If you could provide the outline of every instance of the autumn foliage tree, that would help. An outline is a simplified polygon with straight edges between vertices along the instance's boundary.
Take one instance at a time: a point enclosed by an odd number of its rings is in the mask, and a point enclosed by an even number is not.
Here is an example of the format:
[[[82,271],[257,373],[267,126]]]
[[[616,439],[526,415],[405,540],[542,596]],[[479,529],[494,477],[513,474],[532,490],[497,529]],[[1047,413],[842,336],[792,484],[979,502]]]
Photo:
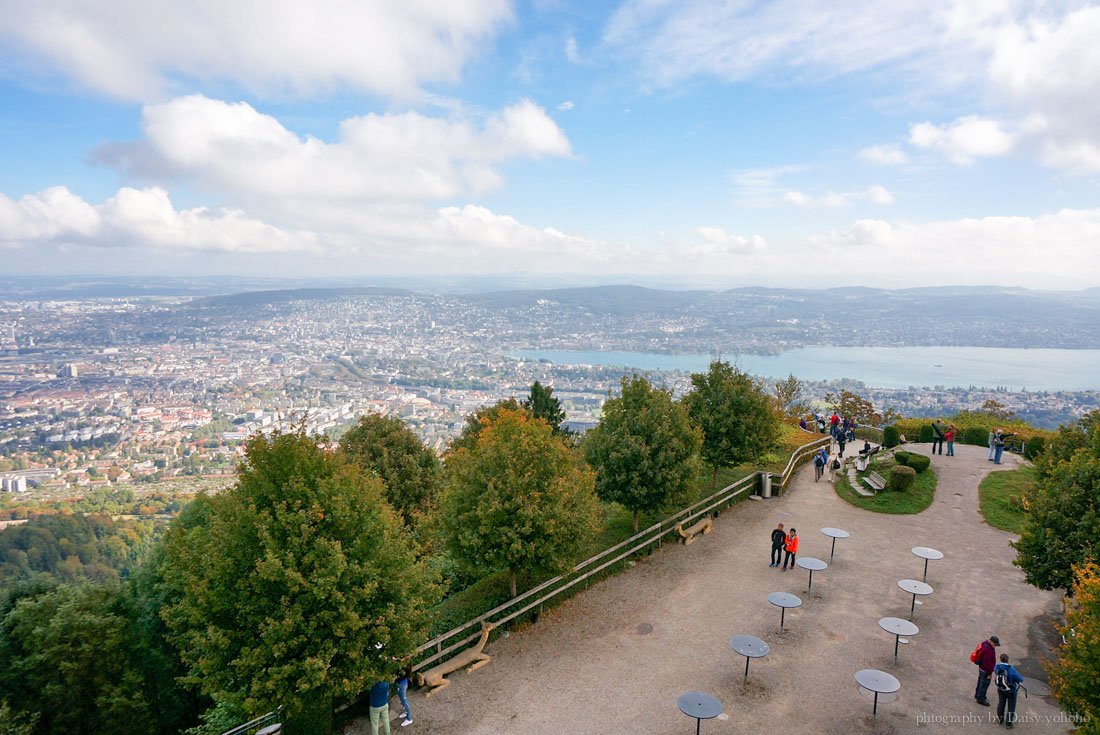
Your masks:
[[[165,537],[164,583],[169,585],[161,615],[192,679],[207,694],[253,715],[286,705],[286,734],[329,733],[335,697],[351,697],[396,673],[399,659],[412,654],[426,636],[429,606],[436,601],[436,587],[425,564],[418,561],[397,516],[385,500],[381,481],[364,473],[301,432],[257,436],[249,441],[236,486],[216,496],[198,496],[178,519]]]
[[[606,401],[600,423],[584,436],[583,447],[586,459],[596,471],[596,486],[599,497],[607,502],[619,503],[631,511],[634,531],[638,530],[640,513],[657,510],[685,491],[696,472],[696,458],[702,442],[702,434],[692,423],[684,406],[674,401],[670,391],[658,389],[642,376],[622,379],[621,396]]]
[[[476,445],[452,455],[446,465],[446,481],[439,508],[439,522],[448,552],[465,570],[477,574],[506,572],[513,597],[517,591],[517,576],[559,573],[578,559],[599,520],[593,474],[545,421],[536,420],[523,411],[501,410],[481,428]]]
[[[1049,666],[1050,682],[1053,693],[1067,712],[1079,717],[1082,723],[1075,732],[1090,735],[1100,734],[1100,636],[1100,567],[1092,561],[1074,568],[1073,600],[1074,604],[1068,613],[1066,625],[1062,632],[1065,642],[1058,652],[1058,658]]]

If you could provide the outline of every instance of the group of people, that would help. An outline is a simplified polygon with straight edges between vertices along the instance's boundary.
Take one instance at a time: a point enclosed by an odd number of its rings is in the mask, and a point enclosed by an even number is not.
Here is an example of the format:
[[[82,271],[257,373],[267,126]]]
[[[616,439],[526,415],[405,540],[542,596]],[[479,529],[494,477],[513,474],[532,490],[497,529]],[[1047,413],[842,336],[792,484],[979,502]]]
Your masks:
[[[389,715],[390,685],[389,681],[378,681],[371,688],[369,694],[369,716],[371,735],[379,735],[380,725],[386,735],[390,735],[390,719]],[[394,682],[403,711],[401,715],[401,728],[413,723],[412,715],[407,696],[407,691],[411,675],[411,669],[407,668]]]
[[[1014,434],[1011,432],[1005,432],[999,428],[994,428],[989,433],[989,455],[988,460],[1000,465],[1002,462],[1002,458],[1007,438]]]
[[[794,569],[799,543],[796,529],[792,527],[789,533],[784,530],[784,524],[780,522],[771,534],[772,550],[770,568],[781,567],[784,572],[789,568]]]
[[[990,706],[987,694],[991,683],[995,684],[998,696],[996,721],[1011,729],[1016,719],[1017,694],[1022,687],[1024,679],[1010,662],[1007,653],[1001,653],[998,660],[996,649],[1001,645],[998,636],[991,636],[976,647],[970,658],[979,668],[977,683],[974,696],[977,703],[983,706]]]
[[[953,423],[945,427],[938,421],[932,422],[933,436],[931,454],[938,454],[943,455],[944,446],[945,442],[947,446],[947,456],[954,456],[954,442],[958,431]]]

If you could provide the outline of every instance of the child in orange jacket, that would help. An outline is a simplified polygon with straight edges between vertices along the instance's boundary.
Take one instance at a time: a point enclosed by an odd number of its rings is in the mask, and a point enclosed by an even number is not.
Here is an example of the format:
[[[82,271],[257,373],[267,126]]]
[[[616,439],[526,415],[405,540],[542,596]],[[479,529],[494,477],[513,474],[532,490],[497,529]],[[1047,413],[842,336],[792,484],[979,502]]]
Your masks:
[[[795,527],[790,529],[785,546],[785,557],[783,565],[783,571],[787,570],[788,563],[792,569],[795,565],[795,560],[798,549],[798,539]]]

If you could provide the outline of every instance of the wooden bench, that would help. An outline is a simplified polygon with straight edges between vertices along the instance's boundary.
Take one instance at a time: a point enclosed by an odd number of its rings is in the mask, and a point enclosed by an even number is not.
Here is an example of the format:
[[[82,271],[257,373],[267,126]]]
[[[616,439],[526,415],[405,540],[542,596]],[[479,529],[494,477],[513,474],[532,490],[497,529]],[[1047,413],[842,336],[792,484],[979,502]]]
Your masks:
[[[857,458],[857,471],[861,472],[865,472],[869,464],[870,458],[878,452],[880,448],[879,446],[874,446],[869,452],[865,453],[860,452]]]
[[[685,529],[681,523],[676,523],[675,530],[684,545],[692,543],[697,535],[707,534],[711,532],[713,528],[713,521],[709,516]]]
[[[863,478],[863,481],[876,492],[885,489],[886,485],[886,482],[877,472],[871,471],[868,475]]]

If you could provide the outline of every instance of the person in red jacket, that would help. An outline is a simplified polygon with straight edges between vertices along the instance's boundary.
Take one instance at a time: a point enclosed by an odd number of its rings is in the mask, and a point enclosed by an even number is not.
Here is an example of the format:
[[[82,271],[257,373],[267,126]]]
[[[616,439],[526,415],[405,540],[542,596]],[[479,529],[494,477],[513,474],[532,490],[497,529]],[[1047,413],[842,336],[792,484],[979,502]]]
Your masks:
[[[954,443],[957,432],[955,425],[951,423],[944,437],[947,445],[947,456],[954,456]]]
[[[976,662],[979,668],[975,697],[976,702],[983,706],[991,706],[987,698],[987,693],[997,661],[996,649],[1000,644],[999,638],[991,635],[988,640],[982,642]]]
[[[789,563],[791,569],[795,566],[795,560],[798,549],[798,538],[795,528],[791,528],[784,547],[785,551],[785,556],[782,570],[786,571]]]

